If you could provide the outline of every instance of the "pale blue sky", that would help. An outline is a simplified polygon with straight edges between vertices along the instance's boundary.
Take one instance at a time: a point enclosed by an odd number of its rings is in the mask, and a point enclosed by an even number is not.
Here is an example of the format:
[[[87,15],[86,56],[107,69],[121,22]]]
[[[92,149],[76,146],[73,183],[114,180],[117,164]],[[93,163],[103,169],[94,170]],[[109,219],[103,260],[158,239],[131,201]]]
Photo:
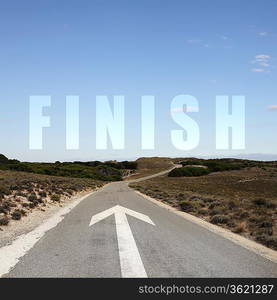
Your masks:
[[[277,102],[277,1],[237,0],[189,0],[92,1],[37,1],[0,1],[0,95],[1,103],[0,126],[1,152],[9,157],[32,161],[112,159],[154,155],[175,156],[220,155],[234,156],[238,154],[261,153],[277,154],[276,132]],[[216,95],[246,95],[246,150],[215,151],[215,101]],[[95,95],[124,95],[126,103],[126,150],[95,150]],[[171,145],[170,130],[179,128],[170,117],[170,102],[177,94],[192,94],[199,102],[199,112],[190,115],[198,122],[201,137],[199,146],[192,151],[178,151]],[[51,127],[44,130],[44,150],[29,150],[28,110],[29,95],[51,95],[53,105],[43,113],[51,116]],[[154,95],[156,99],[156,149],[149,151],[140,151],[140,98],[144,95]],[[80,95],[80,150],[65,150],[65,99],[67,95]]]

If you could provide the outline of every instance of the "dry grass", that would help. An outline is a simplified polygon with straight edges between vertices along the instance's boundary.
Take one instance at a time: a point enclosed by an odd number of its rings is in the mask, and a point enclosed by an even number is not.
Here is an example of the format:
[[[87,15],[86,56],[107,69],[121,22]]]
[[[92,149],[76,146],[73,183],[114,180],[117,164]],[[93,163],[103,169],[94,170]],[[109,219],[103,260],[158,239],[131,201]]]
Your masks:
[[[64,177],[60,177],[43,175],[12,171],[4,171],[0,170],[0,227],[8,225],[10,219],[18,220],[30,213],[34,209],[39,209],[43,211],[47,205],[71,198],[74,195],[80,192],[87,191],[91,191],[99,187],[103,186],[104,182],[96,180]]]
[[[277,169],[270,167],[255,167],[236,171],[229,171],[213,173],[206,176],[196,177],[158,177],[130,185],[134,188],[152,197],[218,225],[222,226],[242,235],[257,241],[277,251]]]
[[[138,159],[137,160],[137,168],[140,169],[150,169],[163,168],[167,169],[171,167],[172,165],[172,159],[163,157],[143,157]]]

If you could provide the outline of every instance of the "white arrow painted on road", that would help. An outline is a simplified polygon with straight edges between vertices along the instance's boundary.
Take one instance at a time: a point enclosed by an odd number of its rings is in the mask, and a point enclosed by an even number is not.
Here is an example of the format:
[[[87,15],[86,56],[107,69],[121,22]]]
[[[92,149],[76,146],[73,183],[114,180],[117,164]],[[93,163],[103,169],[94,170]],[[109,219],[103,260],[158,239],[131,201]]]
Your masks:
[[[128,222],[126,215],[127,214],[150,224],[155,226],[155,225],[148,216],[134,211],[118,205],[113,207],[95,215],[91,219],[89,226],[91,226],[100,221],[108,217],[113,214],[115,215],[115,219],[117,236],[119,252],[121,271],[122,277],[137,277],[141,278],[144,277],[148,277],[146,272],[134,239],[133,235]]]

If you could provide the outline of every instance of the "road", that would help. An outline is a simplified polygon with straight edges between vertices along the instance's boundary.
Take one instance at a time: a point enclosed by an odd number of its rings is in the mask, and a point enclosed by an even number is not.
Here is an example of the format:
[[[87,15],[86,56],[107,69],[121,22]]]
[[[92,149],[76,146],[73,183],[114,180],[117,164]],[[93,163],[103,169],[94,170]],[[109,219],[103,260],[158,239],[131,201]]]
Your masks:
[[[22,257],[10,272],[2,277],[277,277],[277,265],[271,261],[231,241],[181,217],[172,212],[161,207],[146,199],[129,188],[127,182],[118,182],[109,184],[94,194],[87,197],[68,213],[58,225],[46,232],[44,236]]]

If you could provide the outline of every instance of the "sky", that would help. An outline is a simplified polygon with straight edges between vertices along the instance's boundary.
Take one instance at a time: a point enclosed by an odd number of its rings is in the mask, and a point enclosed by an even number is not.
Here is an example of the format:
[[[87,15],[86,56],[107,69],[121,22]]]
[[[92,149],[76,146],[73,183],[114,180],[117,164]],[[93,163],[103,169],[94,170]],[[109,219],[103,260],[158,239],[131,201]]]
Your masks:
[[[48,161],[130,159],[142,156],[231,156],[261,154],[277,155],[276,133],[277,129],[277,1],[269,0],[210,0],[138,0],[130,1],[94,0],[64,1],[38,0],[14,1],[0,1],[0,99],[1,103],[0,126],[0,152],[11,158],[27,161]],[[243,95],[245,99],[245,149],[216,150],[216,99],[217,95]],[[125,149],[114,149],[109,141],[107,149],[96,149],[96,95],[106,95],[112,105],[114,95],[123,95],[125,99]],[[183,129],[173,119],[171,113],[171,102],[176,95],[192,95],[198,102],[198,112],[191,112],[190,117],[198,124],[200,135],[199,144],[191,150],[179,150],[172,143],[171,130]],[[43,114],[50,117],[50,127],[43,129],[43,150],[32,150],[29,146],[30,95],[51,96],[51,106],[43,110]],[[141,150],[141,98],[145,95],[155,96],[155,148],[151,150]],[[68,95],[79,95],[79,150],[66,150],[66,99]]]

